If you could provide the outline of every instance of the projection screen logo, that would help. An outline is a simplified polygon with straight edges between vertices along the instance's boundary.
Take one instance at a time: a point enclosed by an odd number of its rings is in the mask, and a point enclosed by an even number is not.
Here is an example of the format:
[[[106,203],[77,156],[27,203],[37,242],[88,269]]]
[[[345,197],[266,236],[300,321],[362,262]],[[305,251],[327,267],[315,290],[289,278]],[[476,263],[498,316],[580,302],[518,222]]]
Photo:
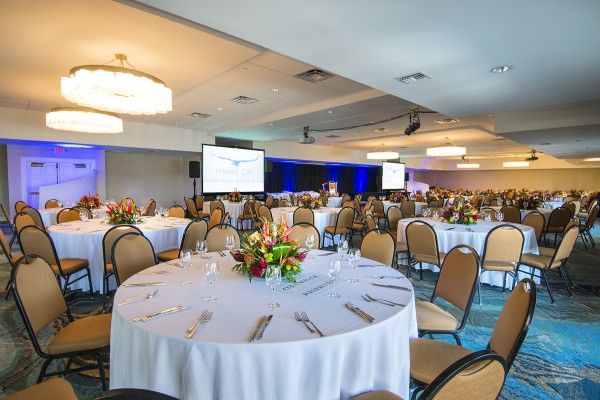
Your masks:
[[[210,185],[214,189],[210,192],[225,192],[232,191],[236,189],[242,192],[247,192],[262,191],[264,183],[264,162],[261,156],[251,151],[246,152],[240,149],[232,149],[235,154],[230,155],[223,153],[223,149],[211,149],[208,154],[214,161],[209,169],[212,170],[206,178],[205,183]]]

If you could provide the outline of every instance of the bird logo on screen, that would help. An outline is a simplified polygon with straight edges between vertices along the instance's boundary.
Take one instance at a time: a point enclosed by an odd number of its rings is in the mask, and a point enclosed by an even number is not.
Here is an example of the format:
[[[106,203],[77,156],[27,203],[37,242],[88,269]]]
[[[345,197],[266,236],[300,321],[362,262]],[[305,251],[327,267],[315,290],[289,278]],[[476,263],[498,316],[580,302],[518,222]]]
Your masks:
[[[401,169],[385,168],[389,171],[393,172],[395,175],[396,173],[401,171]]]
[[[241,165],[239,164],[256,161],[259,157],[258,154],[255,158],[247,160],[239,160],[221,156],[214,154],[215,157],[229,161],[236,167],[238,167]]]

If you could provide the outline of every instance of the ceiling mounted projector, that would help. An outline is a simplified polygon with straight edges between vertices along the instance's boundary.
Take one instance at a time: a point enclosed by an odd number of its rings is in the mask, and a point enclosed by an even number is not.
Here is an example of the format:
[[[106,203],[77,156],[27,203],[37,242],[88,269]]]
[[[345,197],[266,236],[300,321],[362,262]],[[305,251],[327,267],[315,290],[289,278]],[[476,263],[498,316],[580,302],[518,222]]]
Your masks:
[[[414,110],[409,116],[409,123],[404,132],[408,136],[417,131],[421,127],[418,110]]]
[[[536,155],[536,151],[534,150],[532,150],[531,157],[526,158],[525,161],[535,161],[539,159]]]
[[[311,144],[315,143],[315,139],[314,137],[309,135],[309,126],[305,126],[303,129],[303,136],[299,141],[300,144]]]

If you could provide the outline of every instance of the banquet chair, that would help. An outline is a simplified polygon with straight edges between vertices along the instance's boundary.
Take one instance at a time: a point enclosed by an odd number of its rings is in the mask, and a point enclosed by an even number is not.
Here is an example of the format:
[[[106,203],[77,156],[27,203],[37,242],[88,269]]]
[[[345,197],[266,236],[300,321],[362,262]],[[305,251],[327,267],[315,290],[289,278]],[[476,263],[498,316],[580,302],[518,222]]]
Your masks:
[[[63,207],[58,199],[51,199],[47,201],[46,202],[44,206],[45,209],[56,208],[58,208]]]
[[[314,242],[317,247],[317,250],[321,248],[321,241],[320,234],[317,228],[313,224],[303,222],[294,225],[290,228],[289,235],[290,240],[297,240],[300,245],[303,246],[305,245],[307,236],[312,235],[314,236],[315,240]]]
[[[506,205],[501,207],[500,211],[504,214],[504,217],[503,222],[520,224],[521,222],[521,216],[520,209],[517,207],[513,205]]]
[[[273,196],[269,195],[268,195],[265,200],[265,201],[264,205],[269,208],[272,208],[273,206],[274,200]]]
[[[23,208],[28,206],[28,204],[23,201],[17,201],[14,206],[15,212],[17,214],[21,212]]]
[[[336,217],[335,225],[325,227],[323,238],[324,241],[329,235],[333,244],[335,244],[335,237],[338,236],[351,240],[350,235],[354,219],[354,209],[349,207],[345,207],[340,210]]]
[[[556,244],[558,234],[565,232],[565,228],[571,219],[570,214],[570,209],[560,207],[553,210],[550,215],[544,233],[544,240],[547,247],[548,245],[548,234],[554,234],[554,247]]]
[[[586,241],[589,239],[592,247],[595,247],[595,243],[592,235],[591,230],[594,226],[596,220],[600,209],[600,207],[595,206],[590,212],[584,224],[580,225],[579,229],[580,231],[580,237],[581,237],[585,247],[587,251],[588,249]]]
[[[185,198],[185,202],[187,209],[187,213],[193,218],[197,218],[199,217],[199,213],[196,207],[196,205],[193,199],[189,198]]]
[[[215,208],[211,213],[208,223],[208,229],[212,228],[212,227],[220,224],[223,223],[224,219],[225,219],[225,215],[222,209],[220,208]]]
[[[90,292],[90,296],[94,293],[88,260],[76,258],[59,258],[52,238],[43,230],[34,226],[27,226],[22,229],[19,234],[19,240],[24,255],[36,255],[44,259],[52,268],[56,276],[64,279],[63,288],[63,294],[66,293],[68,286],[86,277],[87,275]],[[71,276],[81,271],[86,273],[80,276],[74,280],[70,281]]]
[[[266,205],[260,205],[258,211],[258,215],[260,219],[259,222],[260,222],[260,226],[262,226],[262,219],[266,219],[267,222],[273,222],[273,219],[271,211]]]
[[[364,236],[368,230],[375,229],[376,225],[369,229],[367,225],[366,217],[369,213],[372,217],[372,206],[369,201],[361,211],[360,207],[356,208],[354,220],[352,225],[351,234],[353,236],[358,233],[359,235]]]
[[[552,303],[554,303],[554,299],[549,282],[547,279],[546,272],[551,271],[557,272],[563,281],[567,290],[569,297],[573,296],[570,289],[570,280],[565,269],[566,264],[572,252],[576,240],[579,234],[579,228],[576,226],[572,226],[566,232],[562,240],[552,254],[545,252],[540,252],[543,254],[535,254],[525,253],[521,258],[520,265],[518,265],[516,271],[518,273],[521,264],[527,266],[535,270],[530,273],[533,278],[536,269],[540,272],[540,278],[543,278]]]
[[[115,241],[127,233],[134,233],[143,235],[142,231],[137,227],[132,225],[118,225],[112,227],[107,231],[105,233],[102,239],[103,257],[103,262],[104,266],[103,271],[103,287],[104,299],[103,308],[104,310],[109,293],[110,286],[109,285],[109,278],[114,275],[114,270],[112,262],[112,249]]]
[[[396,206],[392,206],[388,208],[386,218],[388,222],[388,225],[390,233],[393,237],[395,242],[397,240],[397,232],[398,222],[403,218],[403,214],[400,208]]]
[[[478,196],[474,202],[473,202],[476,209],[478,210],[483,206],[483,202],[484,198],[482,196]]]
[[[516,269],[521,259],[524,243],[524,236],[522,231],[514,226],[509,224],[501,224],[490,230],[486,236],[483,253],[481,260],[481,267],[480,276],[485,272],[503,272],[503,294],[506,290],[506,279],[509,274],[513,279],[513,288],[518,278]],[[478,292],[479,304],[481,304],[481,277],[478,283]]]
[[[401,209],[403,218],[414,218],[416,215],[415,211],[416,207],[415,202],[411,200],[406,200],[401,202],[400,208]]]
[[[207,249],[208,252],[221,251],[227,250],[225,243],[227,236],[233,236],[235,241],[234,248],[236,249],[240,247],[240,239],[239,234],[233,226],[223,223],[213,227],[209,229],[206,235]]]
[[[79,211],[73,208],[63,208],[57,215],[57,223],[60,224],[62,223],[81,220]]]
[[[384,220],[387,224],[387,221],[385,221],[386,216],[385,213],[385,209],[382,201],[376,198],[370,201],[373,208],[372,214],[374,219],[377,223],[378,226],[380,221],[380,219],[385,219]]]
[[[236,223],[236,228],[242,230],[244,229],[244,222],[247,221],[251,221],[251,223],[254,219],[253,210],[255,201],[253,200],[249,200],[244,203],[242,214],[238,216]]]
[[[11,222],[10,216],[7,210],[4,205],[0,203],[0,210],[1,210],[7,224],[12,234],[12,235],[11,239],[9,243],[11,248],[17,237],[17,232],[14,223]]]
[[[570,211],[570,218],[571,218],[575,217],[576,213],[576,206],[574,202],[572,201],[565,201],[561,206],[561,207],[566,208]]]
[[[393,267],[393,262],[395,258],[395,240],[391,234],[386,230],[377,228],[369,231],[364,237],[360,247],[361,257],[373,260],[388,266]]]
[[[417,193],[415,197],[415,201],[420,202],[425,202],[425,197],[421,194],[423,193]]]
[[[104,363],[108,355],[108,349],[110,340],[111,314],[103,314],[74,319],[63,296],[60,286],[55,278],[54,269],[41,256],[29,255],[24,257],[17,263],[12,284],[14,297],[29,337],[38,356],[45,359],[37,380],[38,384],[47,376],[53,376],[98,369],[103,390],[108,389],[104,370]],[[47,343],[43,348],[40,344],[37,334],[65,313],[68,323],[57,332]],[[70,368],[74,358],[78,357],[91,358],[98,364],[89,364],[76,368]],[[47,372],[49,365],[55,360],[63,360],[66,359],[66,365],[64,370]]]
[[[204,210],[203,212],[205,200],[204,196],[196,196],[195,200],[196,208],[198,211],[200,217],[203,218],[209,218],[210,216],[210,212],[205,214]]]
[[[483,207],[479,210],[479,214],[484,215],[489,213],[492,221],[497,221],[497,219],[495,215],[496,212],[497,211],[490,207]]]
[[[12,291],[11,285],[12,277],[14,273],[14,269],[18,261],[22,257],[22,253],[13,253],[11,247],[4,234],[0,228],[0,249],[6,258],[9,266],[11,270],[9,278],[5,289],[6,293],[5,301],[7,300]]]
[[[63,378],[53,378],[29,387],[14,394],[8,396],[5,400],[78,400],[73,388],[69,382]]]
[[[155,216],[156,214],[156,202],[154,199],[150,199],[144,213],[144,216]]]
[[[276,206],[273,207],[278,207],[282,208],[283,207],[287,207],[288,205],[288,200],[284,198],[280,198],[278,201]]]
[[[422,263],[426,263],[434,265],[441,268],[445,254],[439,251],[436,232],[431,225],[423,221],[418,220],[410,222],[407,226],[405,232],[407,245],[408,259],[407,274],[410,279],[412,266],[418,263],[420,268],[420,279],[423,280],[422,269]]]
[[[578,218],[583,219],[587,218],[589,216],[589,212],[596,206],[598,206],[598,201],[595,199],[590,199],[589,204],[587,204],[585,208],[583,206],[583,202],[582,205],[582,209],[586,209],[584,210],[586,211],[580,211],[577,215]]]
[[[354,201],[350,200],[348,200],[342,203],[342,208],[347,207],[355,208],[355,204]]]
[[[114,242],[111,251],[111,260],[116,281],[118,287],[124,282],[132,276],[152,266],[156,265],[156,259],[154,249],[152,243],[142,234],[135,232],[129,232],[118,237]]]
[[[180,255],[183,250],[194,250],[197,241],[203,241],[206,237],[208,229],[208,225],[206,221],[201,219],[197,219],[190,222],[186,227],[179,247],[175,249],[172,249],[160,252],[156,254],[158,261],[165,262],[180,258]]]
[[[308,223],[312,225],[314,225],[314,214],[313,210],[307,207],[299,207],[294,211],[293,216],[293,225],[296,225],[302,223]]]
[[[433,200],[428,201],[428,207],[431,208],[433,207],[438,208],[440,207],[440,204],[439,200],[435,199],[431,199]]]
[[[230,217],[225,208],[225,207],[224,203],[220,200],[214,200],[210,202],[210,212],[212,216],[213,211],[217,208],[221,209],[222,213],[222,221],[220,222],[225,222],[225,220],[228,224],[230,221]]]
[[[378,228],[372,215],[373,214],[367,214],[366,218],[365,219],[366,221],[367,231],[370,231]]]
[[[33,218],[35,225],[36,226],[41,229],[45,229],[45,227],[41,216],[39,212],[39,211],[32,207],[28,206],[27,206],[23,208],[21,212],[24,213],[28,214]]]
[[[328,206],[328,202],[329,198],[326,196],[321,196],[320,198],[321,204],[323,207],[327,207]]]
[[[522,224],[530,227],[534,229],[535,234],[536,242],[539,242],[543,233],[545,224],[545,218],[543,214],[538,211],[532,211],[525,216],[522,221]]]
[[[269,207],[270,209],[274,208],[278,208],[279,206],[280,200],[276,198],[275,198],[272,203],[270,207]]]
[[[487,348],[502,357],[504,364],[504,370],[507,375],[525,338],[534,313],[536,301],[536,285],[531,279],[525,278],[519,282],[506,301],[492,331]],[[462,358],[475,353],[469,349],[442,341],[420,338],[410,340],[410,375],[414,388],[413,399],[418,392],[429,385],[449,367]]]
[[[348,194],[344,193],[341,196],[341,203],[343,204],[348,201],[352,201],[352,197]]]
[[[416,300],[416,306],[417,324],[419,337],[435,334],[451,334],[458,345],[462,345],[458,334],[464,327],[468,318],[474,296],[479,270],[480,260],[476,250],[467,245],[457,245],[450,250],[444,259],[440,273],[435,285],[430,301]],[[452,314],[435,303],[436,298],[441,298],[461,311],[463,315],[460,321]]]
[[[122,388],[120,389],[113,389],[105,392],[93,398],[93,400],[178,400],[177,398],[161,393],[149,390],[144,389],[130,388]]]
[[[24,213],[20,213],[16,214],[13,224],[14,225],[17,236],[18,238],[18,235],[21,231],[24,228],[28,226],[36,226],[35,223],[34,219],[28,214]]]
[[[185,218],[185,210],[182,206],[178,205],[174,205],[170,207],[169,207],[167,215],[168,217],[177,218]]]

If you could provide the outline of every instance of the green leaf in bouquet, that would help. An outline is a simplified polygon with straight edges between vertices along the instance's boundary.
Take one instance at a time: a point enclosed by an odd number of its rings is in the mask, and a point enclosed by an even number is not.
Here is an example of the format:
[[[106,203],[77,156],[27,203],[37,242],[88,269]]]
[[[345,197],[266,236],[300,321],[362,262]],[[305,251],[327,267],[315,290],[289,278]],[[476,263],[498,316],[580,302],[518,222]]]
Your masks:
[[[272,247],[273,258],[274,260],[278,260],[283,258],[287,258],[290,252],[292,247],[291,244],[287,243],[283,243],[281,244],[276,244],[276,245]]]

